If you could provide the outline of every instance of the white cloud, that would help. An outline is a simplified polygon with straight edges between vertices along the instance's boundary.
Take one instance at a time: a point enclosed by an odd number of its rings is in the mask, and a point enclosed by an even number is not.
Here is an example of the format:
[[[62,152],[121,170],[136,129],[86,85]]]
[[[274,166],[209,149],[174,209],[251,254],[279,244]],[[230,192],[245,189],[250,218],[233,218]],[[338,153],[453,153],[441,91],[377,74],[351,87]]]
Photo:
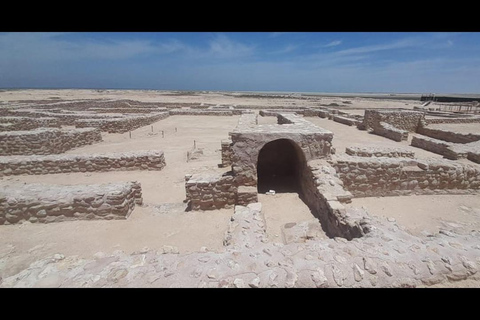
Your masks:
[[[332,47],[340,45],[343,42],[340,40],[335,40],[323,46],[324,47]]]
[[[254,46],[249,46],[239,42],[231,40],[231,39],[223,34],[220,34],[215,36],[216,37],[209,42],[209,50],[206,54],[214,57],[227,59],[230,58],[236,58],[248,56],[252,55],[254,50]]]
[[[273,54],[280,54],[289,53],[294,51],[301,45],[296,45],[290,44],[281,49],[276,51],[270,52]]]
[[[173,41],[156,44],[150,41],[144,40],[107,40],[101,41],[90,39],[82,39],[74,41],[67,40],[58,36],[65,35],[58,33],[9,33],[0,35],[0,57],[3,59],[11,59],[16,61],[27,60],[31,62],[36,61],[67,61],[87,59],[96,59],[117,60],[126,59],[143,54],[166,54],[181,50],[185,47],[180,41]]]

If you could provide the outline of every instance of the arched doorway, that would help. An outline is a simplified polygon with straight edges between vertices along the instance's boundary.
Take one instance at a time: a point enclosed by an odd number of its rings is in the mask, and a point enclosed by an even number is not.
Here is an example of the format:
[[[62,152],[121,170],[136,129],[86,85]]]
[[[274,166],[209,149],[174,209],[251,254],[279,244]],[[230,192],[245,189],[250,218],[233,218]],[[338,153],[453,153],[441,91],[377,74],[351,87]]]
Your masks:
[[[270,190],[274,190],[278,193],[289,192],[295,192],[300,193],[300,174],[302,169],[305,164],[305,158],[302,151],[294,141],[287,139],[278,139],[265,144],[259,153],[257,163],[258,193],[264,193]]]

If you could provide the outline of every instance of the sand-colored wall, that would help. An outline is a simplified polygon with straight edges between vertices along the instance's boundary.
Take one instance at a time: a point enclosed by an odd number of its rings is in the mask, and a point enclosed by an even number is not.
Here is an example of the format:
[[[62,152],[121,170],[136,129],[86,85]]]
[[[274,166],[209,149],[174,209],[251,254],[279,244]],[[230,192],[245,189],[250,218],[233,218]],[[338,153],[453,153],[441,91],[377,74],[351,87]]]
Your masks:
[[[392,140],[399,142],[403,140],[407,140],[408,138],[408,131],[397,128],[392,125],[388,123],[382,122],[380,122],[379,125],[374,128],[373,133],[380,135]]]
[[[476,192],[480,187],[480,170],[473,166],[440,159],[428,160],[416,160],[393,158],[340,157],[330,161],[338,174],[339,178],[343,181],[345,189],[351,192],[357,197],[382,196],[417,194],[458,194]]]
[[[196,115],[217,116],[233,116],[233,112],[229,110],[229,111],[206,110],[185,109],[175,109],[169,111],[170,115]]]
[[[420,112],[404,110],[400,111],[381,110],[365,109],[363,124],[367,130],[371,129],[375,130],[377,128],[381,126],[379,122],[384,122],[389,124],[399,129],[404,130],[411,132],[416,132],[418,126],[420,121],[424,118],[424,114]]]
[[[329,237],[342,237],[349,240],[360,237],[368,233],[370,227],[365,219],[367,215],[364,211],[347,210],[343,203],[351,202],[352,194],[344,189],[342,181],[335,176],[335,169],[325,161],[314,160],[307,163],[302,169],[300,178],[302,199],[308,205],[312,212],[320,221],[324,230]]]
[[[94,127],[98,128],[102,131],[110,133],[123,133],[134,130],[141,127],[149,125],[157,121],[167,118],[170,114],[167,112],[163,112],[144,116],[126,116],[122,118],[108,119],[82,119],[74,121],[77,128],[90,127]]]
[[[346,147],[346,154],[353,156],[366,157],[384,157],[395,158],[399,157],[414,158],[415,152],[400,148],[393,148],[371,147]]]
[[[54,154],[58,154],[74,148],[102,141],[101,132],[97,129],[92,128],[72,129],[67,130],[52,128],[40,128],[32,131],[9,131],[0,133],[0,155],[4,156],[11,155],[31,155],[36,154],[41,155]]]
[[[24,221],[29,221],[33,223],[45,223],[75,220],[81,220],[100,219],[104,220],[119,219],[126,219],[133,210],[135,204],[142,204],[141,184],[137,182],[125,182],[100,185],[72,185],[68,186],[62,185],[30,184],[6,185],[0,188],[0,225],[18,223]]]
[[[26,156],[8,156],[0,157],[0,176],[19,175],[54,174],[58,173],[81,172],[129,171],[134,170],[161,170],[166,166],[163,151],[138,151],[136,152],[100,154],[70,155],[52,155],[42,156],[38,155]]]
[[[355,126],[358,124],[358,120],[341,116],[333,116],[333,121],[337,122],[351,126]]]
[[[236,201],[237,186],[235,186],[233,177],[229,175],[207,174],[196,174],[192,175],[188,174],[185,177],[186,200],[190,210],[212,210],[224,208],[232,208]]]
[[[0,117],[0,131],[26,131],[36,129],[42,127],[54,127],[59,128],[61,127],[61,123],[58,119],[50,117],[37,118],[19,117],[10,117]]]
[[[457,132],[447,130],[430,128],[428,126],[420,125],[418,128],[417,133],[436,139],[454,143],[459,143],[463,144],[478,141],[480,140],[480,134],[476,134],[468,133],[468,134]]]
[[[221,166],[224,167],[226,167],[231,166],[232,162],[232,153],[233,155],[232,146],[232,141],[230,140],[225,140],[221,142],[221,158],[222,162]]]

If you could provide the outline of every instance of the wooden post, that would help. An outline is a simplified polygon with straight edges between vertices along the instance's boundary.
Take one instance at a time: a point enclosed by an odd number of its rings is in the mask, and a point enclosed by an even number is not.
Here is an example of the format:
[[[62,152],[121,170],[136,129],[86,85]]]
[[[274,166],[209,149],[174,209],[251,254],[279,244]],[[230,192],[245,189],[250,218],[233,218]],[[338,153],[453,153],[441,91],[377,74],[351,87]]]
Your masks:
[[[131,132],[130,130],[129,134],[130,140],[131,138]]]
[[[196,141],[194,139],[194,149],[196,149]]]
[[[151,127],[151,131],[153,134],[153,124]]]

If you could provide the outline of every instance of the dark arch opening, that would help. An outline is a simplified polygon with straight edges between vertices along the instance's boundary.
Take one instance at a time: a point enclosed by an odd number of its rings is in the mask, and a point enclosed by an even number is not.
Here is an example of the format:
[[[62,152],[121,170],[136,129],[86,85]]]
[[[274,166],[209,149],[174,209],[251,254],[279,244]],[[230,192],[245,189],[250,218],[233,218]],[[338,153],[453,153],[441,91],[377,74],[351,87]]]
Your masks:
[[[293,192],[301,193],[300,176],[302,167],[305,161],[302,150],[292,141],[287,139],[278,139],[265,144],[263,148],[259,152],[257,164],[258,190],[259,193],[264,193],[270,190],[274,190],[278,193]]]

